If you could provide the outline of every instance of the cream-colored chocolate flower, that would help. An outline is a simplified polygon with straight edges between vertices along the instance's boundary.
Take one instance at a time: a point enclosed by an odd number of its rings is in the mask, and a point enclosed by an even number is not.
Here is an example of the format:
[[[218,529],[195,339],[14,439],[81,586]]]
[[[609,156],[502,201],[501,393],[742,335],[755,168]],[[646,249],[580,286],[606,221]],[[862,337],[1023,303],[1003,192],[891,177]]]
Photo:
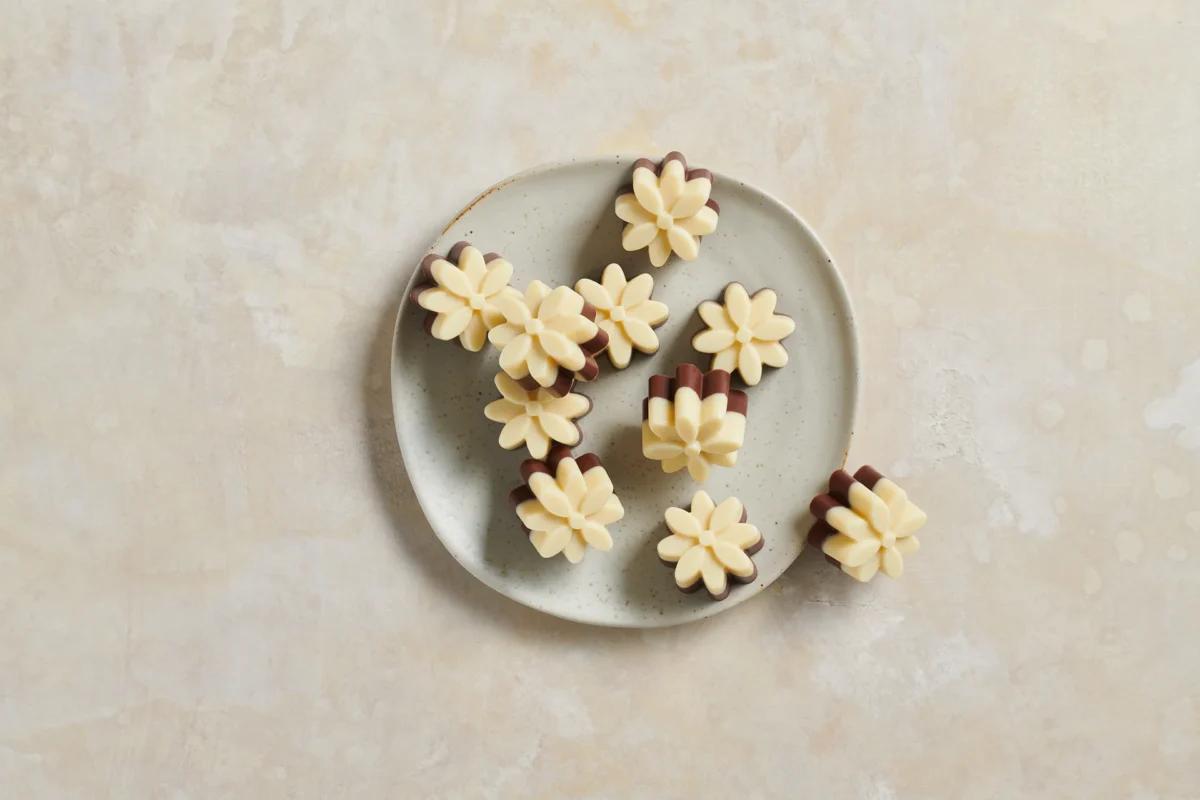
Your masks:
[[[527,487],[534,497],[519,502],[516,511],[523,525],[530,530],[530,541],[544,559],[561,553],[572,563],[579,563],[588,546],[603,551],[611,550],[613,540],[606,526],[623,518],[624,510],[607,472],[593,454],[581,456],[579,461],[569,455],[557,459],[553,476],[548,470],[555,460],[553,451],[549,464],[535,471],[528,476]]]
[[[678,366],[674,380],[665,375],[650,376],[647,400],[643,403],[642,444],[643,454],[647,459],[659,461],[663,472],[674,473],[686,468],[694,481],[706,482],[712,465],[731,467],[735,464],[745,437],[748,398],[744,392],[730,389],[730,373],[718,370],[703,374],[694,364]]]
[[[503,349],[498,361],[505,373],[518,381],[530,375],[541,387],[554,386],[559,367],[572,372],[582,370],[590,357],[581,346],[595,338],[599,330],[597,324],[583,315],[584,299],[570,287],[560,286],[552,290],[536,279],[528,287],[523,297],[506,295],[497,299],[497,307],[504,318],[503,323],[491,329],[488,335],[491,342]]]
[[[502,371],[495,376],[494,382],[502,397],[489,403],[483,412],[489,420],[505,424],[499,435],[499,446],[509,450],[516,449],[524,442],[533,458],[545,459],[552,441],[569,446],[577,445],[582,435],[574,421],[588,412],[592,405],[585,395],[570,393],[557,398],[541,387],[528,391]]]
[[[874,482],[870,489],[861,479],[852,481],[845,490],[850,506],[839,505],[828,508],[823,521],[837,532],[823,541],[822,551],[840,564],[843,572],[862,582],[868,582],[880,571],[892,578],[901,577],[904,566],[904,556],[917,552],[920,543],[914,534],[925,524],[926,514],[908,499],[906,492],[896,484],[871,470],[869,474]]]
[[[508,286],[514,267],[506,260],[498,256],[487,262],[479,249],[461,242],[451,250],[450,259],[457,260],[457,265],[446,258],[429,258],[423,263],[435,285],[420,289],[416,296],[417,304],[436,315],[430,327],[430,333],[439,340],[448,340],[458,337],[463,347],[472,352],[481,351],[489,330],[503,322],[503,316],[497,306],[497,301],[504,297],[520,299],[520,292]]]
[[[743,504],[733,496],[716,505],[706,492],[698,490],[693,497],[690,510],[673,507],[666,509],[665,520],[671,535],[658,542],[657,553],[663,561],[675,564],[675,582],[684,592],[698,587],[700,580],[714,600],[724,599],[729,593],[728,576],[742,583],[751,582],[758,574],[750,556],[762,547],[763,539],[757,528],[746,522]]]
[[[657,267],[663,266],[673,251],[686,261],[694,260],[698,256],[699,237],[713,232],[717,228],[718,210],[709,201],[713,183],[711,174],[706,170],[687,170],[685,158],[679,152],[669,153],[658,168],[648,159],[640,159],[634,164],[632,191],[618,196],[615,205],[616,215],[626,223],[622,237],[622,246],[629,252],[648,247],[650,262]]]
[[[650,355],[658,350],[659,344],[654,328],[667,320],[668,308],[664,303],[650,299],[653,288],[653,278],[648,274],[641,274],[628,281],[619,265],[613,262],[604,269],[600,284],[590,279],[580,279],[575,288],[597,311],[596,324],[609,335],[608,355],[615,368],[628,367],[633,349]]]
[[[693,337],[693,347],[700,352],[714,354],[710,368],[738,372],[747,386],[757,385],[761,379],[763,366],[781,367],[787,364],[788,354],[780,341],[795,330],[795,323],[790,317],[774,314],[778,295],[772,290],[763,288],[750,297],[742,284],[732,283],[725,288],[724,304],[713,301],[705,301],[699,305],[699,315],[708,327]]]

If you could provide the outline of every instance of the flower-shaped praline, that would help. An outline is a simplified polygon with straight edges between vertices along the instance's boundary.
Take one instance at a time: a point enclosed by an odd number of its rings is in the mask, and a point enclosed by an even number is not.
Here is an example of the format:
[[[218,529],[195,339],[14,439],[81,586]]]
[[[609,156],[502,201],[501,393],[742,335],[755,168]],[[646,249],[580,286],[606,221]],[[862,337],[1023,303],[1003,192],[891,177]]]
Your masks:
[[[787,364],[788,354],[780,341],[795,330],[795,322],[789,317],[775,313],[777,295],[773,290],[763,289],[750,296],[740,283],[730,283],[724,291],[724,304],[713,301],[704,301],[698,308],[698,314],[708,327],[693,337],[693,347],[700,352],[713,354],[711,368],[738,372],[745,384],[752,387],[761,381],[763,366],[781,367]]]
[[[629,252],[648,247],[650,262],[656,267],[663,266],[673,251],[686,261],[695,260],[699,251],[699,237],[713,232],[717,228],[719,205],[709,197],[714,183],[712,173],[704,169],[687,169],[686,160],[680,152],[672,151],[657,165],[648,159],[639,159],[634,163],[632,185],[628,191],[619,195],[615,204],[616,215],[627,223],[622,233],[622,246]]]
[[[587,278],[578,281],[575,288],[596,310],[596,323],[608,336],[607,353],[614,367],[619,369],[628,366],[633,348],[648,355],[657,352],[659,344],[654,328],[664,323],[668,315],[667,305],[650,299],[653,288],[653,278],[646,272],[627,281],[623,271],[617,263],[606,266],[599,283]]]
[[[722,600],[729,595],[729,579],[742,583],[749,583],[757,577],[757,570],[750,556],[762,549],[764,541],[756,526],[746,523],[747,516],[743,504],[733,496],[716,505],[706,492],[698,490],[693,497],[689,511],[674,506],[666,510],[665,519],[671,534],[658,542],[657,551],[660,559],[669,566],[674,566],[676,586],[685,592],[695,591],[703,585],[714,600]]]
[[[499,359],[500,369],[529,390],[541,386],[560,397],[569,391],[574,379],[591,380],[600,372],[594,356],[607,346],[608,336],[595,323],[596,310],[569,286],[559,286],[552,290],[542,282],[534,280],[523,295],[498,297],[497,307],[505,320],[489,332],[490,341],[502,349]]]
[[[870,466],[863,466],[853,476],[841,469],[831,475],[828,493],[816,496],[809,508],[818,521],[810,533],[810,541],[820,544],[823,552],[848,575],[862,582],[868,582],[880,571],[892,578],[901,577],[904,567],[904,557],[917,551],[920,543],[914,534],[925,524],[926,514],[909,500],[904,490]]]
[[[606,526],[620,520],[624,515],[622,504],[614,493],[612,482],[597,456],[590,453],[574,458],[566,446],[554,446],[545,460],[529,459],[521,464],[521,474],[525,484],[513,490],[510,497],[536,551],[545,559],[561,553],[573,564],[581,561],[588,546],[604,552],[612,548],[612,539]]]
[[[744,441],[748,400],[744,392],[730,389],[731,377],[728,372],[716,369],[704,374],[693,363],[678,366],[674,378],[664,375],[650,376],[648,395],[643,404],[642,445],[645,458],[660,461],[663,472],[672,473],[687,468],[690,476],[701,483],[707,479],[711,465],[734,466],[738,452]]]
[[[580,442],[581,434],[575,421],[591,409],[590,400],[584,395],[572,393],[557,398],[541,387],[528,391],[502,371],[495,376],[494,382],[502,397],[489,403],[483,412],[489,420],[505,424],[499,435],[499,446],[509,450],[516,449],[524,442],[533,458],[545,458],[553,441],[572,447]]]
[[[446,257],[429,254],[420,263],[417,283],[411,294],[413,301],[427,311],[426,328],[437,340],[457,339],[466,350],[476,352],[482,349],[490,329],[504,321],[496,303],[501,297],[520,298],[519,292],[508,285],[513,272],[512,264],[495,253],[484,254],[463,240],[453,246]]]

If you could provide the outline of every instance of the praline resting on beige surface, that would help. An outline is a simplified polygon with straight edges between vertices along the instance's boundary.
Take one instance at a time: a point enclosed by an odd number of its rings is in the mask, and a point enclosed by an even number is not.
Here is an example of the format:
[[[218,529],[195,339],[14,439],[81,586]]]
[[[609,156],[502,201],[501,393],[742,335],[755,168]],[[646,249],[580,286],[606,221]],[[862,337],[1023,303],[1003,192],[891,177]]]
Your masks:
[[[740,283],[730,283],[724,291],[723,302],[705,301],[698,306],[698,314],[708,327],[693,337],[692,345],[698,352],[713,354],[711,368],[738,373],[747,386],[755,386],[761,381],[763,366],[782,367],[788,363],[788,355],[781,341],[795,330],[795,322],[789,317],[775,313],[778,297],[772,289],[761,289],[751,297]]]
[[[525,388],[531,389],[541,386],[557,396],[567,395],[575,379],[592,380],[599,374],[599,367],[595,357],[608,345],[608,335],[595,324],[596,310],[569,286],[559,286],[552,289],[540,281],[534,280],[523,295],[503,295],[497,298],[496,307],[504,319],[488,333],[489,340],[501,349],[499,363],[502,370]]]
[[[464,348],[473,352],[481,351],[490,330],[505,320],[496,303],[503,297],[520,298],[520,293],[508,285],[514,271],[512,265],[496,253],[483,254],[467,242],[461,241],[453,246],[445,258],[431,253],[421,261],[416,285],[411,294],[412,300],[427,311],[426,328],[438,340],[449,340],[457,337]]]
[[[547,559],[561,552],[570,563],[579,563],[588,547],[602,551],[610,550],[613,542],[607,526],[624,518],[624,508],[615,493],[611,479],[595,454],[589,453],[575,458],[566,446],[554,446],[545,460],[528,459],[521,464],[521,473],[524,484],[510,492],[510,499],[538,554]]]
[[[673,567],[676,586],[685,592],[692,592],[703,586],[714,600],[722,600],[729,595],[729,580],[749,584],[757,575],[757,570],[750,556],[762,549],[764,540],[757,528],[747,522],[747,514],[742,502],[733,496],[716,505],[707,493],[702,490],[694,493],[689,510],[673,507],[666,509],[665,520],[671,534],[658,542],[657,549],[660,560]]]
[[[615,200],[615,211],[618,217],[627,223],[622,233],[622,245],[627,252],[648,248],[650,263],[657,268],[663,266],[673,251],[686,261],[694,260],[699,254],[699,238],[715,231],[718,222],[719,206],[710,196],[713,185],[713,175],[706,169],[688,169],[683,154],[673,150],[658,164],[643,158],[634,163],[631,186]]]
[[[870,466],[863,466],[852,476],[843,470],[837,470],[831,475],[828,493],[814,497],[809,508],[818,521],[810,532],[810,542],[820,546],[825,555],[848,575],[862,582],[870,581],[879,571],[896,579],[903,573],[905,556],[915,553],[920,546],[915,534],[926,522],[926,514],[909,500],[905,491]]]
[[[586,278],[578,281],[575,288],[596,310],[596,322],[609,337],[607,353],[614,367],[621,369],[629,365],[633,349],[649,354],[656,353],[660,345],[654,328],[665,323],[669,308],[663,303],[650,299],[654,286],[652,277],[644,272],[627,281],[621,266],[613,262],[606,267],[599,282]]]

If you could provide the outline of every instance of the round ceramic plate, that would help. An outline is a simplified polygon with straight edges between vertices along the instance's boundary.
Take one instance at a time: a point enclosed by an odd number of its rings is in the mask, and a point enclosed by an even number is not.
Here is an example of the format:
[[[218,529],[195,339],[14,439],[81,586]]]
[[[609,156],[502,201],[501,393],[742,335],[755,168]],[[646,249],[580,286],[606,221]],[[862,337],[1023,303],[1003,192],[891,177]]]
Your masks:
[[[628,369],[616,370],[602,353],[600,378],[575,388],[590,397],[594,408],[581,422],[583,440],[574,453],[596,452],[609,472],[627,515],[610,527],[615,546],[608,552],[588,551],[580,565],[537,556],[507,499],[520,480],[517,468],[528,452],[501,450],[496,441],[501,426],[484,418],[484,406],[496,397],[497,349],[468,353],[456,343],[436,341],[423,330],[424,311],[406,298],[399,311],[391,368],[393,405],[399,443],[415,493],[437,537],[468,571],[495,590],[527,606],[567,619],[594,624],[631,627],[667,626],[703,618],[737,606],[773,582],[801,552],[812,519],[806,505],[844,461],[851,437],[859,379],[855,326],[846,290],[825,249],[796,213],[764,192],[717,172],[712,197],[720,203],[719,229],[702,240],[698,259],[686,263],[673,256],[663,268],[651,267],[646,251],[625,252],[620,245],[622,225],[613,212],[614,197],[630,179],[632,157],[610,157],[543,166],[510,178],[479,195],[454,220],[429,250],[443,255],[460,239],[501,254],[516,267],[512,284],[523,291],[531,280],[570,286],[617,261],[629,277],[649,271],[655,280],[654,297],[670,306],[670,318],[658,331],[660,351],[652,357],[636,353]],[[734,586],[727,600],[713,603],[704,591],[686,595],[675,588],[672,571],[657,560],[656,544],[666,533],[662,515],[669,506],[687,507],[697,486],[684,471],[669,476],[640,453],[641,405],[652,373],[672,374],[677,363],[692,361],[707,370],[709,358],[692,350],[689,340],[702,326],[695,311],[700,301],[717,298],[732,280],[752,292],[767,286],[779,293],[778,312],[795,318],[797,330],[784,342],[791,359],[783,369],[766,369],[760,385],[750,388],[746,439],[735,468],[715,467],[703,488],[718,501],[732,495],[741,498],[766,544],[754,557],[759,577],[751,584]]]

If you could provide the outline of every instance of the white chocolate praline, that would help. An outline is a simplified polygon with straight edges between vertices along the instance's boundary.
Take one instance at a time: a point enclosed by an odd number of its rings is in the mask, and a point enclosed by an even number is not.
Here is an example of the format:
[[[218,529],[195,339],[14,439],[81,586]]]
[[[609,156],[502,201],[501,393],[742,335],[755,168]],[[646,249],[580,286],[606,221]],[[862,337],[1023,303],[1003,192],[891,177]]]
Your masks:
[[[761,381],[763,366],[782,367],[788,363],[788,354],[780,341],[795,330],[795,323],[790,317],[774,314],[778,297],[773,290],[763,289],[750,296],[741,284],[731,283],[725,288],[723,304],[713,301],[704,301],[698,308],[700,317],[708,327],[693,337],[693,347],[700,352],[713,354],[711,368],[738,372],[747,386],[755,386]]]
[[[889,479],[881,477],[870,490],[864,483],[854,481],[848,491],[849,507],[839,505],[832,508],[825,515],[824,521],[837,532],[823,541],[822,551],[839,563],[843,572],[862,582],[868,582],[880,571],[892,578],[901,577],[904,567],[904,556],[914,554],[919,548],[919,541],[914,534],[926,523],[926,514],[909,500],[905,491]]]
[[[730,410],[730,391],[712,393],[703,398],[692,386],[678,385],[673,397],[651,396],[647,399],[645,418],[642,425],[642,447],[645,458],[661,462],[663,472],[673,473],[686,468],[692,479],[698,482],[706,481],[713,465],[730,467],[736,464],[738,451],[745,442],[746,415],[739,409]],[[744,407],[744,396],[739,391],[738,396]]]
[[[606,470],[598,464],[582,472],[575,458],[565,456],[558,463],[553,477],[544,471],[531,474],[527,484],[534,497],[517,504],[516,512],[523,525],[531,531],[529,539],[540,556],[549,558],[562,553],[570,563],[579,563],[588,547],[603,551],[611,550],[613,542],[607,526],[623,518],[624,510]]]
[[[671,534],[658,542],[657,551],[661,560],[675,564],[675,584],[684,591],[694,588],[699,580],[714,599],[723,599],[729,592],[728,575],[741,582],[753,580],[757,572],[750,555],[761,547],[763,537],[755,526],[744,521],[744,507],[740,500],[731,496],[716,506],[708,494],[702,490],[695,493],[689,510],[673,507],[666,510],[665,519]]]
[[[534,280],[523,295],[499,297],[496,306],[503,316],[503,322],[490,330],[488,337],[493,344],[502,348],[499,360],[501,370],[518,381],[530,375],[542,388],[554,385],[560,367],[572,372],[582,369],[589,358],[581,345],[593,339],[599,330],[596,324],[583,315],[584,299],[570,287],[560,286],[552,290],[543,283]]]
[[[599,283],[590,279],[580,279],[575,288],[597,311],[595,323],[609,336],[607,352],[612,365],[618,369],[628,367],[633,349],[649,354],[657,352],[659,343],[654,327],[661,324],[668,318],[668,307],[663,303],[650,299],[653,289],[653,277],[644,273],[627,281],[624,272],[618,264],[612,263],[605,268]]]
[[[415,298],[419,306],[436,314],[429,332],[438,340],[449,340],[457,337],[464,348],[473,352],[481,350],[491,329],[503,322],[504,318],[497,305],[500,298],[519,299],[520,293],[508,285],[514,269],[507,260],[498,257],[486,263],[484,256],[477,248],[467,245],[460,250],[456,265],[442,257],[429,263],[429,272],[436,285],[422,289]]]
[[[557,397],[540,387],[530,391],[523,388],[513,378],[502,372],[496,375],[494,381],[502,396],[485,406],[484,415],[490,420],[505,424],[499,435],[499,446],[509,450],[516,449],[524,443],[533,458],[545,458],[553,441],[569,446],[578,445],[581,435],[575,421],[591,409],[590,400],[584,395],[572,393]]]
[[[644,163],[633,170],[632,191],[618,196],[614,209],[618,217],[627,223],[622,234],[622,246],[629,252],[648,247],[650,262],[656,267],[663,266],[673,251],[686,261],[695,260],[699,251],[699,237],[713,232],[717,228],[718,215],[715,209],[707,205],[712,189],[712,180],[705,174],[688,180],[686,166],[681,156],[672,152],[662,164],[660,174]]]

